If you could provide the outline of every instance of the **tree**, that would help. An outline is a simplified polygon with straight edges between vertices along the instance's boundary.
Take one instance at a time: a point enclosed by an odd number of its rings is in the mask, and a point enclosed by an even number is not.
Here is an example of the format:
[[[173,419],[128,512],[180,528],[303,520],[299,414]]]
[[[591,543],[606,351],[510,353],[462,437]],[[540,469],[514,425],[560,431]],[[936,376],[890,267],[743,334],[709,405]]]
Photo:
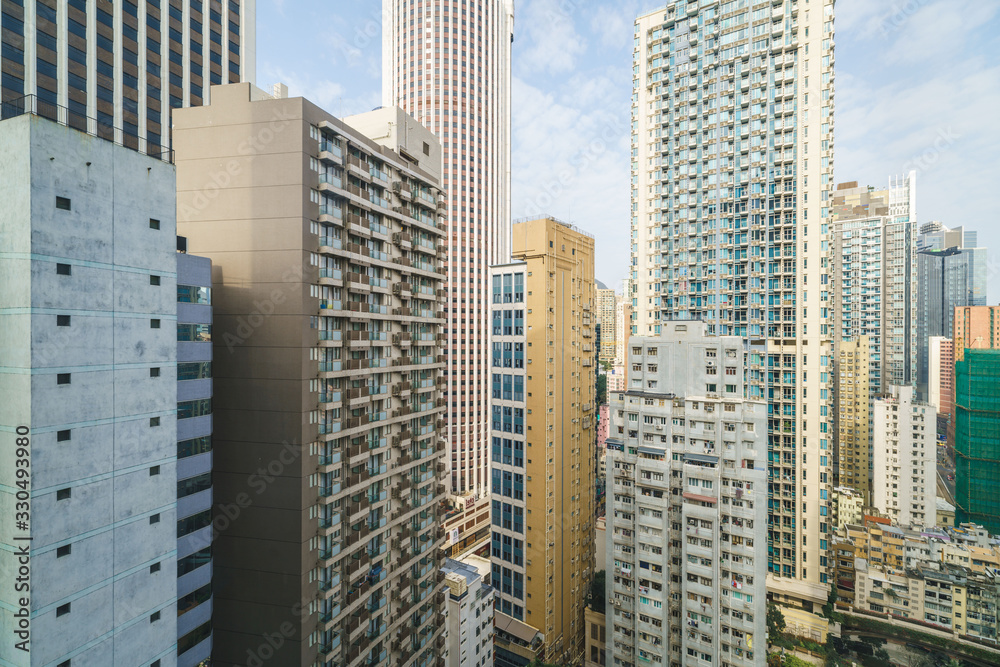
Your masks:
[[[786,623],[782,613],[776,604],[769,602],[767,605],[766,622],[769,641],[773,642],[780,637],[786,627]]]
[[[594,611],[598,613],[604,614],[606,601],[605,596],[606,574],[605,569],[597,572],[591,582],[586,604]]]
[[[607,403],[607,377],[604,373],[597,376],[596,391],[596,401],[597,405],[601,405]]]

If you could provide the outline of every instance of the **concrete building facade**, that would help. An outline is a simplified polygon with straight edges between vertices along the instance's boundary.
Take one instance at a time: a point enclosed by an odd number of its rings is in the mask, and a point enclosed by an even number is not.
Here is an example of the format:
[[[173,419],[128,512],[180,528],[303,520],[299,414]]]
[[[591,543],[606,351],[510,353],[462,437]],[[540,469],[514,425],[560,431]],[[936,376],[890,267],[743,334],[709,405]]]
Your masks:
[[[174,123],[182,230],[190,250],[213,260],[214,430],[214,505],[219,531],[214,544],[213,665],[239,665],[260,652],[261,636],[279,632],[285,641],[266,649],[282,665],[440,665],[443,660],[445,596],[439,549],[445,541],[438,510],[445,498],[442,427],[443,241],[445,229],[440,213],[440,149],[433,135],[399,109],[387,108],[341,121],[301,98],[277,100],[246,83],[214,88],[212,105],[176,111]]]
[[[0,577],[7,583],[0,594],[0,663],[22,667],[50,665],[176,664],[178,647],[177,568],[177,316],[174,166],[30,113],[0,121],[0,188],[5,203],[0,212],[0,382],[0,428],[8,445],[0,449],[0,504],[8,514],[0,525]],[[26,630],[18,617],[28,617],[30,636],[17,637],[14,630]],[[187,534],[201,527],[193,523],[180,526]],[[23,651],[14,642],[28,639]],[[14,588],[19,575],[25,588]]]
[[[445,614],[446,620],[447,655],[445,661],[446,667],[492,667],[494,663],[493,652],[494,620],[494,591],[489,582],[491,570],[490,561],[470,553],[461,559],[447,559],[443,567],[446,590],[448,595]]]
[[[594,574],[595,467],[596,417],[594,371],[595,363],[594,238],[578,229],[549,217],[514,224],[512,240],[514,263],[492,266],[492,391],[491,410],[492,466],[492,581],[498,597],[497,618],[508,617],[542,636],[533,656],[545,661],[566,664],[583,661],[585,632],[584,607],[590,581]],[[517,637],[500,629],[510,624],[498,622],[497,659],[506,665],[526,664],[529,657],[503,644]]]
[[[747,381],[748,398],[772,402],[768,449],[771,466],[770,575],[783,603],[800,606],[806,613],[826,600],[829,588],[826,554],[817,548],[828,520],[829,501],[821,496],[833,481],[829,386],[832,361],[829,276],[834,129],[834,2],[827,0],[808,6],[792,0],[769,3],[732,2],[698,5],[669,0],[663,8],[638,17],[635,24],[632,112],[632,228],[633,334],[655,336],[667,321],[692,319],[707,321],[710,333],[740,336],[753,342]]]
[[[442,207],[446,222],[445,300],[443,304],[448,338],[442,352],[447,358],[447,430],[452,510],[445,526],[450,535],[457,531],[457,541],[449,545],[453,555],[489,538],[490,511],[489,360],[488,335],[490,310],[488,277],[490,265],[510,261],[511,49],[514,25],[514,0],[486,0],[468,3],[463,0],[382,0],[383,68],[383,106],[403,108],[439,138],[442,152],[442,188],[447,192]]]
[[[934,407],[938,415],[946,415],[949,421],[953,418],[954,406],[954,380],[955,346],[954,339],[941,336],[934,336],[929,339],[928,348],[929,359],[928,380],[928,403]]]
[[[838,364],[835,375],[835,435],[836,477],[839,486],[846,486],[858,492],[864,500],[865,506],[870,505],[872,496],[871,434],[872,424],[871,418],[870,363],[869,341],[867,336],[861,336],[855,341],[842,341],[838,346]]]
[[[211,85],[255,80],[256,0],[126,0],[120,3],[109,0],[9,0],[3,3],[0,25],[3,29],[2,88],[3,115],[32,107],[36,113],[157,157],[170,150],[170,109],[209,103]]]
[[[597,319],[601,332],[601,342],[599,350],[599,361],[609,364],[614,364],[616,349],[616,337],[618,329],[616,318],[618,296],[613,289],[598,289],[596,291],[596,306]]]
[[[891,180],[887,188],[859,187],[856,182],[840,184],[833,194],[833,229],[831,269],[831,293],[835,346],[867,336],[869,348],[870,377],[869,384],[872,395],[887,393],[891,385],[901,386],[913,383],[916,375],[916,353],[917,271],[916,172],[911,172],[905,177]]]
[[[953,333],[952,338],[955,348],[955,361],[962,360],[966,349],[1000,349],[1000,306],[967,306],[956,308],[953,319]]]
[[[872,505],[897,525],[918,528],[936,525],[937,471],[936,442],[936,413],[933,407],[916,401],[913,386],[892,387],[890,393],[875,400],[873,413],[872,470]]]
[[[705,322],[664,322],[662,336],[631,338],[629,389],[612,397],[612,424],[608,455],[608,499],[607,586],[608,664],[625,667],[649,663],[674,666],[698,664],[764,665],[766,656],[765,624],[767,556],[762,547],[767,538],[766,402],[745,400],[746,352],[741,338],[708,336]],[[735,385],[719,388],[722,374]]]

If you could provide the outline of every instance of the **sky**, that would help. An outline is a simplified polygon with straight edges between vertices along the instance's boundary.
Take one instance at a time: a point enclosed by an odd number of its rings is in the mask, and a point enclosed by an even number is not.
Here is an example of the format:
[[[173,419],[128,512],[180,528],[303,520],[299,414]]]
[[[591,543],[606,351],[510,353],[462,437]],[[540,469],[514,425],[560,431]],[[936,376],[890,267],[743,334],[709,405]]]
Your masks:
[[[979,245],[989,248],[990,304],[1000,300],[1000,212],[989,200],[1000,182],[1000,3],[993,0],[837,0],[836,11],[835,180],[887,185],[890,176],[917,171],[917,221],[939,220],[952,227],[964,225],[979,232]],[[597,240],[596,278],[619,289],[629,266],[629,188],[630,114],[633,22],[636,16],[666,4],[647,0],[515,0],[515,36],[512,59],[512,216],[516,218],[546,213],[592,232]],[[303,95],[338,117],[370,110],[381,104],[381,0],[257,0],[257,84],[266,90],[275,82],[286,83],[292,96]]]

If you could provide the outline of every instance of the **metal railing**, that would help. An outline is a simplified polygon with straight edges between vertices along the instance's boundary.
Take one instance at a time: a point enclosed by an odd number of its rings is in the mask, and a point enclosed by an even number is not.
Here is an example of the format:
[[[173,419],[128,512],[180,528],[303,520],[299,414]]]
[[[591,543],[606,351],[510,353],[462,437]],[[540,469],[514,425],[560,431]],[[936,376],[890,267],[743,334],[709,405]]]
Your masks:
[[[22,97],[4,101],[0,107],[0,119],[4,120],[28,114],[51,120],[59,124],[111,142],[165,162],[174,163],[173,151],[161,144],[151,144],[144,138],[99,121],[95,118],[81,114],[70,109],[41,99],[34,93]]]

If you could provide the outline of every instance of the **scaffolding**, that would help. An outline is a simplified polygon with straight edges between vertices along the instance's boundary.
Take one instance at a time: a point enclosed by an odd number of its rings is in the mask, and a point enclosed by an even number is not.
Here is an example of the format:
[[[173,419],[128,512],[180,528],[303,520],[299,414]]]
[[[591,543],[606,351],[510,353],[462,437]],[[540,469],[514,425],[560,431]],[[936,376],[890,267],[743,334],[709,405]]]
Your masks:
[[[955,390],[956,522],[975,522],[983,525],[992,533],[1000,533],[1000,350],[980,350],[966,349],[964,359],[956,362]]]

